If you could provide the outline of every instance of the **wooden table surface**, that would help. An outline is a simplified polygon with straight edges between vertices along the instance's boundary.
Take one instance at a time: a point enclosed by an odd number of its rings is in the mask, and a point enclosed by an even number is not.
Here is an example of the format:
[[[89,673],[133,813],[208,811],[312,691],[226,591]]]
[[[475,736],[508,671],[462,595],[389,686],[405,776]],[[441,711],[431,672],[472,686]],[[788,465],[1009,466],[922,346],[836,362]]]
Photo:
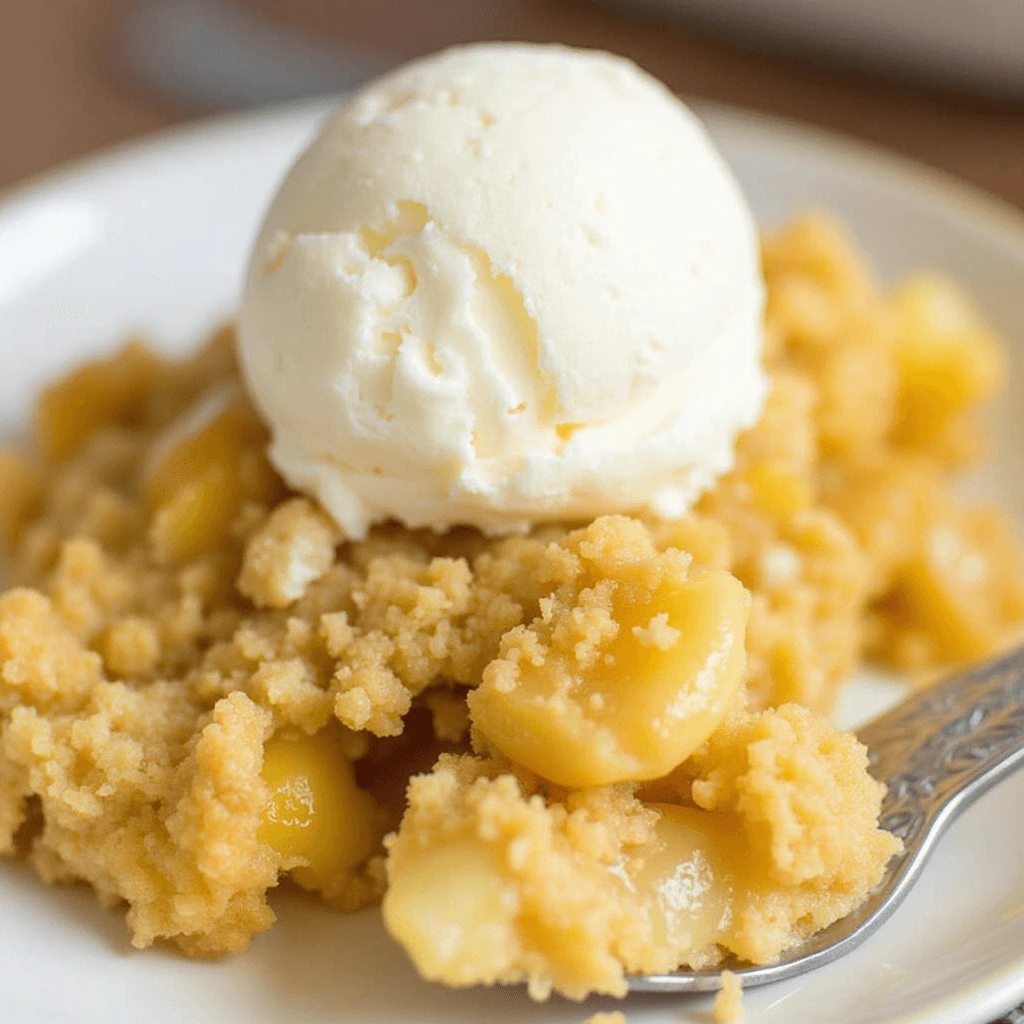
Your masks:
[[[583,0],[244,0],[251,9],[285,21],[293,29],[343,41],[348,47],[397,60],[456,41],[477,38],[549,39],[616,50],[631,56],[684,95],[738,104],[845,132],[944,168],[1024,207],[1024,103],[945,92],[861,72],[815,64],[805,58],[746,54],[677,26],[618,13]],[[148,91],[123,70],[117,34],[129,0],[0,0],[0,186],[81,154],[188,119],[203,111]]]

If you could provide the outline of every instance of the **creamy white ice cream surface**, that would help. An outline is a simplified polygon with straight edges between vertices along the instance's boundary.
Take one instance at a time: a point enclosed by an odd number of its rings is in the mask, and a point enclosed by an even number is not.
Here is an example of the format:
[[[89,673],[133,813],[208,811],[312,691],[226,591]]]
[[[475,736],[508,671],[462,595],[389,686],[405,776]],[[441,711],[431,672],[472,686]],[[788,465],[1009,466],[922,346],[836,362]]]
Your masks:
[[[251,263],[240,318],[240,353],[248,386],[273,432],[271,459],[292,486],[316,496],[353,539],[382,519],[441,529],[461,523],[499,534],[547,520],[583,519],[614,511],[677,517],[732,463],[736,434],[756,421],[767,389],[760,363],[763,295],[755,227],[738,186],[695,116],[658,82],[621,57],[554,46],[483,44],[454,49],[417,61],[367,86],[332,117],[291,171],[267,214]]]

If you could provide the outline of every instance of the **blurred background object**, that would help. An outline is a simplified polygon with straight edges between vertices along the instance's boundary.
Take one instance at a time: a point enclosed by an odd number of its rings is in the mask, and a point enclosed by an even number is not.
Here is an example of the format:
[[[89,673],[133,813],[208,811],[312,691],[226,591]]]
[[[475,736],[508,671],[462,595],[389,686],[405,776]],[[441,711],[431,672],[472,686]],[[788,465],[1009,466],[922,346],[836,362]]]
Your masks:
[[[1024,98],[1024,0],[777,0],[607,0],[624,10],[672,16],[730,33],[745,44],[756,48],[781,47],[822,55],[834,55],[882,72],[895,71],[951,87],[966,87]]]
[[[222,0],[138,0],[127,14],[123,29],[124,55],[127,67],[142,81],[172,93],[181,100],[201,106],[246,106],[267,105],[352,89],[385,69],[385,62],[348,49],[343,42],[317,40],[267,20],[241,6]]]
[[[390,65],[454,42],[485,38],[547,40],[611,49],[632,57],[685,96],[738,104],[855,135],[937,165],[1024,205],[1024,0],[774,0],[41,0],[0,0],[0,186],[80,154],[218,109],[268,103],[346,90]]]

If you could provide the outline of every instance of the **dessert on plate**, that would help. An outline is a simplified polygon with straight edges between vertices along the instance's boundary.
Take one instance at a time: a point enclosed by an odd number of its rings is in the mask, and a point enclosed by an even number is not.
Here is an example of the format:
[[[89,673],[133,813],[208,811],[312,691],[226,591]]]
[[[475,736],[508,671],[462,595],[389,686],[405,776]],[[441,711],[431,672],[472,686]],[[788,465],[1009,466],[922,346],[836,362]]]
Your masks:
[[[999,511],[956,502],[950,482],[984,454],[983,411],[1005,374],[1001,346],[954,283],[925,275],[884,290],[839,223],[809,214],[759,239],[741,192],[692,113],[650,77],[619,57],[544,46],[490,44],[449,50],[371,83],[332,117],[280,187],[255,246],[238,318],[187,360],[169,360],[137,340],[49,386],[38,399],[33,444],[0,456],[0,518],[7,589],[0,598],[0,849],[26,854],[45,881],[86,880],[106,903],[124,906],[135,946],[171,939],[192,956],[236,952],[274,922],[268,894],[286,877],[340,911],[381,903],[386,926],[425,977],[456,986],[526,981],[533,996],[624,993],[628,973],[714,967],[729,957],[762,964],[858,906],[899,844],[877,826],[882,787],[869,776],[865,748],[827,721],[842,681],[867,657],[919,678],[1010,644],[1024,621],[1024,566],[1018,541]]]

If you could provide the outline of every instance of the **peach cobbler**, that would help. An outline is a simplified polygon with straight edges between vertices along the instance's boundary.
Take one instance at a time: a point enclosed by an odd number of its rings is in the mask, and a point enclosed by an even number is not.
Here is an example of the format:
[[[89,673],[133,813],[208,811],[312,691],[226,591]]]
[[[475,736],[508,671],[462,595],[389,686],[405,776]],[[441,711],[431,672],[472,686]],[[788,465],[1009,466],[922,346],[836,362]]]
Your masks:
[[[342,911],[382,902],[386,925],[425,976],[455,985],[528,980],[532,994],[623,993],[626,973],[715,966],[727,953],[760,964],[851,910],[877,882],[898,841],[876,827],[882,787],[868,776],[865,749],[825,720],[842,682],[862,657],[920,671],[986,654],[1009,641],[1024,619],[1020,546],[997,511],[957,504],[949,478],[982,452],[981,410],[1002,379],[1001,348],[952,283],[924,277],[883,292],[837,223],[807,216],[763,240],[770,393],[759,422],[739,439],[736,465],[683,517],[668,521],[613,515],[495,538],[464,528],[442,533],[385,525],[352,542],[314,502],[290,492],[265,458],[267,434],[239,382],[231,328],[186,361],[170,361],[136,342],[48,387],[37,403],[34,446],[0,460],[7,591],[0,599],[0,845],[24,848],[45,881],[87,880],[106,903],[125,905],[135,946],[169,938],[195,956],[237,951],[274,921],[267,894],[286,875]]]

